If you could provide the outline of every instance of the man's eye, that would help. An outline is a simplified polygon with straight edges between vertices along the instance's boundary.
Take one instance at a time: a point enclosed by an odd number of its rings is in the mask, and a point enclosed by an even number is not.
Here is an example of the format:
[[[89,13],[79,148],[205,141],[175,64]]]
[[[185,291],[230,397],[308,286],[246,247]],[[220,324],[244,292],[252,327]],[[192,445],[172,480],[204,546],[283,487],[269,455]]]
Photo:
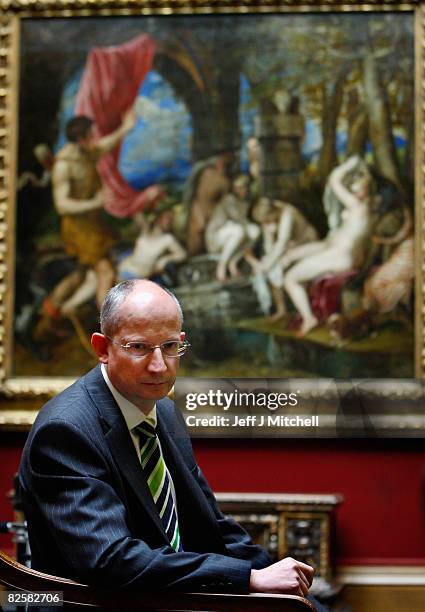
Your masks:
[[[129,345],[132,349],[137,350],[149,350],[149,345],[146,344],[141,342],[136,342],[134,343],[130,343]]]
[[[166,350],[176,350],[179,348],[180,344],[180,342],[178,341],[170,341],[163,344],[162,343],[162,348]]]

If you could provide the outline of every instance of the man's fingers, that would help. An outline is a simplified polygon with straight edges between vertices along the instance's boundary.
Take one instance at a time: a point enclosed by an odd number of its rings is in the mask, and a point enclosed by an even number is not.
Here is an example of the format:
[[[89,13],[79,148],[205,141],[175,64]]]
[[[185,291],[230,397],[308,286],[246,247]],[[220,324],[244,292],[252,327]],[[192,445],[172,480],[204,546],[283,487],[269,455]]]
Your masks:
[[[297,563],[298,563],[299,568],[302,572],[307,580],[309,586],[311,586],[313,579],[315,571],[314,568],[302,562],[298,561]]]
[[[290,593],[302,597],[307,596],[314,572],[311,567],[290,557],[288,557],[264,569],[251,571],[250,586],[251,592],[285,593]]]
[[[307,594],[309,590],[309,586],[310,586],[307,579],[301,570],[299,570],[299,574],[298,572],[300,583],[300,587],[303,593],[303,595],[306,595]]]

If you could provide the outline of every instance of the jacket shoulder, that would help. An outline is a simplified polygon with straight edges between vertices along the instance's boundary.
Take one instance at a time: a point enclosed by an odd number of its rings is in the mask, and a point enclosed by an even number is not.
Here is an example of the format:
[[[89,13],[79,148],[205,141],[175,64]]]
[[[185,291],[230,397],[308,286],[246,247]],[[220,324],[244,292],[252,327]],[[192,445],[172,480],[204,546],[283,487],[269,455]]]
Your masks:
[[[98,379],[98,385],[104,384],[101,374],[96,372],[96,368],[79,379],[46,403],[38,414],[33,426],[35,430],[53,420],[61,420],[74,425],[79,428],[83,427],[88,420],[92,420],[99,416],[96,405],[91,396],[87,382],[94,378],[93,376]],[[96,374],[100,374],[100,377]]]

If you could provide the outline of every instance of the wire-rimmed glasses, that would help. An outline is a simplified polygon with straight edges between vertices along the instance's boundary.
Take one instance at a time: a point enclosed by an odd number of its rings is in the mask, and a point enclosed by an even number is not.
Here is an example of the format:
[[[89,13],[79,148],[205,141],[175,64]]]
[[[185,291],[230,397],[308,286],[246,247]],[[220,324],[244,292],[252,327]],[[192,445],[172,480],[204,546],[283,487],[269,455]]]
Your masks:
[[[153,353],[156,348],[159,348],[164,356],[173,358],[183,356],[187,351],[191,344],[185,340],[181,341],[172,340],[164,342],[159,345],[152,345],[148,343],[140,341],[134,341],[123,344],[114,340],[108,336],[106,336],[109,341],[128,351],[131,356],[138,357],[144,357]]]

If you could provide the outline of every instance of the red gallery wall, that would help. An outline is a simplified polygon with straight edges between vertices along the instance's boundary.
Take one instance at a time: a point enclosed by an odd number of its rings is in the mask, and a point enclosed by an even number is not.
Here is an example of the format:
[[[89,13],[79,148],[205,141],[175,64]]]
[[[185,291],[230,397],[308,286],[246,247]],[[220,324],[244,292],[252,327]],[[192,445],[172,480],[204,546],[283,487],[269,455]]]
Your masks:
[[[382,564],[387,565],[412,564],[425,565],[425,442],[418,440],[281,440],[234,441],[195,441],[196,455],[214,490],[224,491],[318,493],[341,493],[345,500],[337,512],[337,563],[342,564]]]
[[[6,498],[6,494],[9,492],[13,485],[13,476],[19,463],[22,441],[25,439],[20,436],[2,434],[0,436],[0,522],[13,520],[13,512],[11,504]],[[0,549],[10,553],[12,548],[11,537],[0,534]]]
[[[214,490],[222,492],[284,492],[307,493],[341,493],[345,499],[337,514],[337,564],[425,565],[425,442],[420,440],[199,440],[193,440],[195,452],[199,463]],[[12,518],[11,505],[5,499],[5,493],[11,487],[12,475],[17,468],[24,435],[2,433],[0,437],[0,521]],[[10,548],[10,538],[0,535],[0,548]]]

